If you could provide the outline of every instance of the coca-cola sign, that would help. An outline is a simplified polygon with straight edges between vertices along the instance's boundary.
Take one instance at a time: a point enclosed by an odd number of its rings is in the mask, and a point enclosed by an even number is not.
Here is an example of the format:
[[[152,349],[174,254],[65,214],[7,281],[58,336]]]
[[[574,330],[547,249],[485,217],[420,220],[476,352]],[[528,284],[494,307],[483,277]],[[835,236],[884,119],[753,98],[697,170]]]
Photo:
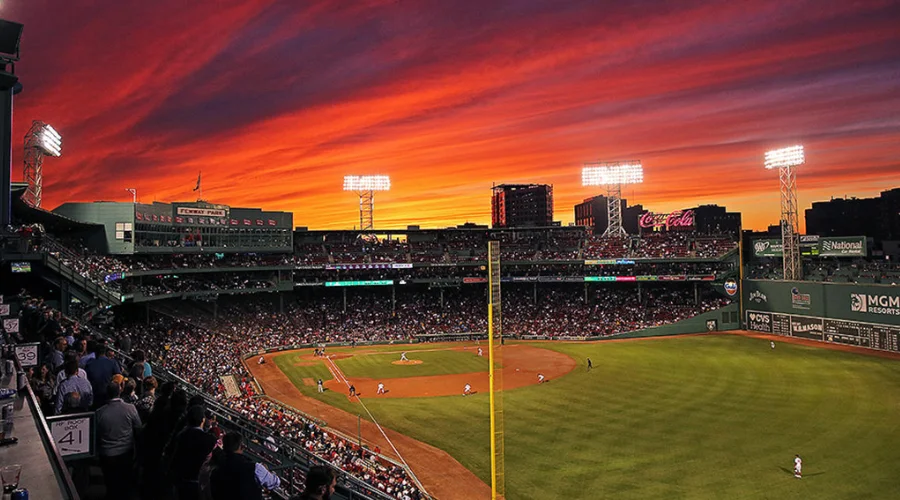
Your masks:
[[[660,228],[665,227],[666,229],[677,228],[691,228],[695,225],[694,210],[678,210],[668,213],[656,213],[648,211],[641,215],[639,219],[639,224],[641,228]]]

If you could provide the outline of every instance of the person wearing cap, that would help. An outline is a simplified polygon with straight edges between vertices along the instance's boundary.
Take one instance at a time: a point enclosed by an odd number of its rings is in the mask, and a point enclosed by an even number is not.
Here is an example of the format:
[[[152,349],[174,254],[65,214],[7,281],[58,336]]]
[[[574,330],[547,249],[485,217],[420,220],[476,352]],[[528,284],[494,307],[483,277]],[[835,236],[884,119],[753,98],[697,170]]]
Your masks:
[[[107,386],[111,382],[114,375],[122,373],[118,363],[107,356],[107,347],[102,344],[97,344],[95,350],[96,359],[89,363],[85,368],[88,378],[93,388],[94,398],[94,405],[99,408],[106,402]]]

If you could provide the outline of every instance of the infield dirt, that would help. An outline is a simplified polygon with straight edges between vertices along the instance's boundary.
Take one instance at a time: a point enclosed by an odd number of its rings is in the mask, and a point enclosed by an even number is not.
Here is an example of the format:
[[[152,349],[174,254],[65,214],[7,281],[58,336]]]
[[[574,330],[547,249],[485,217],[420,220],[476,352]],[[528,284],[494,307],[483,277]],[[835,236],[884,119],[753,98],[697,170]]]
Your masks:
[[[431,495],[442,500],[490,498],[490,487],[446,452],[427,444],[386,428],[381,428]],[[279,352],[265,355],[266,364],[249,363],[248,368],[267,395],[327,423],[328,427],[350,436],[357,435],[358,425],[363,440],[380,448],[381,452],[394,459],[400,459],[375,423],[364,420],[360,422],[357,416],[302,394],[274,362],[272,358],[286,354]],[[488,391],[488,372],[388,379],[346,378],[363,394],[362,398],[399,398],[461,395],[465,384],[471,384],[474,392]],[[577,362],[565,354],[521,344],[503,346],[503,373],[505,390],[538,384],[537,374],[542,372],[549,382],[576,368]],[[305,364],[317,361],[328,364],[328,360],[313,356],[311,350],[300,350],[288,354],[295,355],[294,362]],[[326,388],[347,394],[347,386],[340,373],[336,377],[325,382]],[[476,350],[453,344],[435,344],[435,349],[465,351],[477,355]],[[383,382],[389,392],[384,395],[375,395],[378,382]],[[351,355],[364,355],[378,352],[361,348]],[[331,360],[348,358],[351,354],[334,354]]]

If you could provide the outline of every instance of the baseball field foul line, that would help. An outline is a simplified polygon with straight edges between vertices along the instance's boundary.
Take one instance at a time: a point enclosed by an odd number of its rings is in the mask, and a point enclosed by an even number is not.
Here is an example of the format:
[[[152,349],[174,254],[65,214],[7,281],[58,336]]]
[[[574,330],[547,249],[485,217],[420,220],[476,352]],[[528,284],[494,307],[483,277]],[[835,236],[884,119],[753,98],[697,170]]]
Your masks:
[[[370,418],[394,452],[406,468],[410,475],[414,480],[419,488],[427,494],[427,492],[411,468],[397,449],[394,444],[377,421],[365,404],[358,395],[355,395],[356,399],[362,406]],[[331,358],[326,358],[328,368],[336,378],[339,381],[343,381],[349,389],[350,385],[349,382]]]

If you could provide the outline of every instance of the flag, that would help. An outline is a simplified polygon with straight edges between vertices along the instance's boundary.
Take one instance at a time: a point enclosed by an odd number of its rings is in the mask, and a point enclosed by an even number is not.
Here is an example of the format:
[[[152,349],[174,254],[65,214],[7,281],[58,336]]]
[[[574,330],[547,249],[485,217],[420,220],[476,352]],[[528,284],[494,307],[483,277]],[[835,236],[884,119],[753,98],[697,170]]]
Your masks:
[[[198,173],[198,177],[196,185],[193,191],[197,191],[200,189],[201,185],[201,173]]]

